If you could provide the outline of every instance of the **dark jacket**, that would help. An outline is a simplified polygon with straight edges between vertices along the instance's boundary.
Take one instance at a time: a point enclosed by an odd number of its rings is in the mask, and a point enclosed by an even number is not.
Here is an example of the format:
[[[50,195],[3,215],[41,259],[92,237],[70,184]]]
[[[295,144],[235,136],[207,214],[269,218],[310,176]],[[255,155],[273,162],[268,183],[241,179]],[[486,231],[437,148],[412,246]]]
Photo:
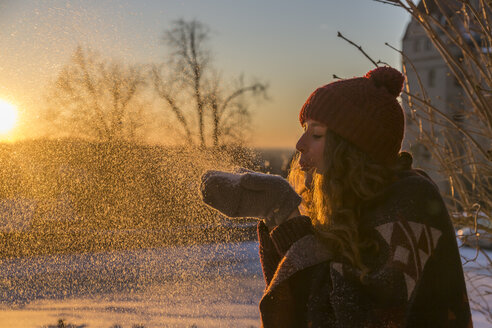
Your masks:
[[[265,225],[260,221],[258,228],[262,266],[267,286],[260,303],[262,327],[420,327],[472,327],[472,322],[460,257],[453,227],[444,203],[436,185],[421,170],[409,170],[400,173],[399,179],[362,207],[360,233],[369,236],[379,244],[377,255],[362,254],[362,260],[371,270],[362,283],[358,269],[342,261],[335,260],[329,251],[314,236],[310,219],[304,216],[294,218],[282,224],[269,233]]]

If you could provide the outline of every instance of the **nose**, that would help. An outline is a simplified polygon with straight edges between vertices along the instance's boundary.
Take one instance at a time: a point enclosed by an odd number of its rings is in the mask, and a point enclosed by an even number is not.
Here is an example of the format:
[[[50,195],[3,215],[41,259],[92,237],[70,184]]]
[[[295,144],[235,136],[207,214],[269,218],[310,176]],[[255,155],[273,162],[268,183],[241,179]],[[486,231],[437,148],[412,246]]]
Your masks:
[[[298,141],[297,140],[296,146],[296,150],[300,152],[301,153],[303,153],[305,150],[304,135],[306,134],[302,134]]]

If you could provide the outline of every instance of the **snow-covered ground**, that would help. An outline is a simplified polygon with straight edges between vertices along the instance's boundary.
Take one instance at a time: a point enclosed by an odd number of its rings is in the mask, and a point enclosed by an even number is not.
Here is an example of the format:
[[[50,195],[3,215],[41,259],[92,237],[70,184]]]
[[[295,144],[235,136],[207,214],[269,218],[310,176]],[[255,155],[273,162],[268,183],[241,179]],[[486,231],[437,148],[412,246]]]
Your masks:
[[[258,302],[261,296],[264,284],[258,257],[258,244],[254,242],[215,244],[188,247],[175,247],[144,250],[91,254],[35,257],[5,261],[0,261],[0,327],[55,327],[59,319],[64,319],[66,323],[82,327],[157,327],[259,327]],[[482,254],[477,262],[465,264],[465,270],[468,277],[481,290],[492,287],[492,277],[488,276],[489,272],[477,265],[487,263]],[[491,326],[480,312],[474,311],[474,327],[482,328]],[[461,248],[462,254],[468,258],[474,258],[474,249]],[[471,298],[479,300],[476,288],[468,286]],[[492,300],[489,296],[488,302],[492,305]]]
[[[139,324],[148,327],[257,327],[259,322],[257,303],[261,296],[264,284],[258,257],[258,246],[256,242],[213,244],[188,247],[177,247],[93,254],[34,257],[0,262],[0,298],[3,303],[0,307],[0,327],[39,327],[53,325],[62,317],[67,323],[89,327],[132,327]]]
[[[475,328],[487,328],[492,327],[492,321],[488,321],[486,319],[492,320],[492,268],[490,265],[490,259],[492,259],[492,251],[477,252],[476,249],[465,247],[460,247],[460,252],[462,257],[462,261],[464,265],[464,271],[467,287],[468,295],[472,309],[473,320]]]

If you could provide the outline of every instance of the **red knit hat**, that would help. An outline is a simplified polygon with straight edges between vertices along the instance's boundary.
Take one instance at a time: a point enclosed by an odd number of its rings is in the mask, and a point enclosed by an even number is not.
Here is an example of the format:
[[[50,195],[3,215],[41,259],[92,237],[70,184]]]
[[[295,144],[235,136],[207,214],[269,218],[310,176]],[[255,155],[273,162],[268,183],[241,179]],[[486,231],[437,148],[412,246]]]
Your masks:
[[[326,124],[329,129],[344,138],[369,155],[376,161],[384,165],[394,164],[398,156],[404,133],[404,113],[397,99],[403,87],[404,77],[399,71],[389,67],[379,67],[369,72],[363,77],[357,77],[333,82],[317,89],[310,95],[300,111],[299,118],[302,125],[309,118]]]

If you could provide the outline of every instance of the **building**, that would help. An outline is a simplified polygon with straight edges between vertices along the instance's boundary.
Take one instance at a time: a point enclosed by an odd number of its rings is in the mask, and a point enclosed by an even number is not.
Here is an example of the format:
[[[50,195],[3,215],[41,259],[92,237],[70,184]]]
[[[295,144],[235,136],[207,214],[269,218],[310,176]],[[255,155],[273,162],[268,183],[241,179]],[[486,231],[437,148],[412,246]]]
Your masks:
[[[420,106],[420,102],[416,98],[427,98],[433,106],[453,120],[458,125],[463,127],[470,122],[467,115],[470,107],[463,98],[463,89],[443,58],[419,23],[413,18],[407,26],[402,41],[402,50],[405,55],[403,59],[403,68],[407,77],[405,88],[412,94],[416,96],[413,101],[413,106],[408,104],[413,100],[404,96],[403,106],[407,116],[406,125],[407,132],[404,139],[403,148],[411,151],[414,157],[414,166],[424,168],[443,191],[450,192],[448,176],[440,170],[440,165],[432,158],[428,147],[419,141],[422,133],[426,133],[436,140],[436,144],[445,144],[463,137],[459,131],[446,129],[451,124],[438,115],[432,116],[418,120],[412,119],[416,116],[412,111],[426,112],[425,106]],[[427,1],[427,8],[432,17],[443,26],[447,26],[445,18],[437,5],[432,1]],[[448,10],[447,14],[452,18],[456,10],[461,6],[459,2],[454,0],[445,1]],[[456,59],[463,55],[458,47],[450,47],[451,51]],[[463,155],[465,150],[458,147],[452,152]],[[439,31],[439,37],[446,40],[445,32]],[[417,7],[425,12],[422,1]],[[429,124],[430,119],[440,124]],[[479,2],[472,0],[472,4]],[[462,27],[462,23],[456,24]]]

